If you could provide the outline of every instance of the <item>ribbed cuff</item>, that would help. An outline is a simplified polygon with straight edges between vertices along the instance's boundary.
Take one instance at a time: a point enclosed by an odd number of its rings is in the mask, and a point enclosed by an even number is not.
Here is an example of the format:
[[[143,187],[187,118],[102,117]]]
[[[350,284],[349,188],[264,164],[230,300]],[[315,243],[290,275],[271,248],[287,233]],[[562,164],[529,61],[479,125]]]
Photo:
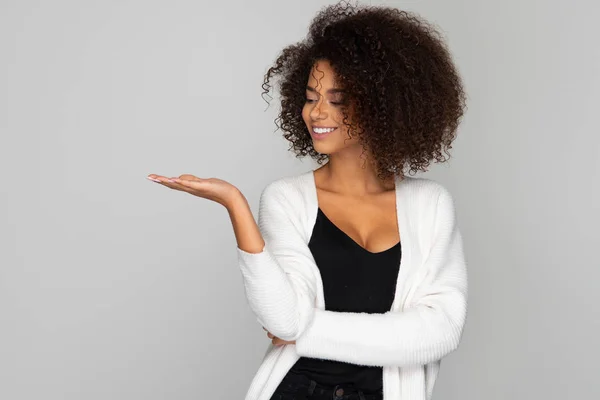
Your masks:
[[[300,356],[314,358],[325,358],[326,355],[318,349],[324,349],[329,348],[333,350],[333,354],[336,351],[330,346],[337,347],[335,343],[328,343],[331,341],[322,339],[327,336],[323,336],[318,333],[328,330],[325,315],[323,314],[327,311],[315,308],[314,311],[314,316],[310,324],[305,331],[296,341],[296,351]]]
[[[268,251],[265,246],[260,253],[250,253],[243,250],[236,246],[238,256],[239,266],[245,276],[261,276],[265,273],[269,274],[269,271],[272,271],[272,266],[277,264]]]

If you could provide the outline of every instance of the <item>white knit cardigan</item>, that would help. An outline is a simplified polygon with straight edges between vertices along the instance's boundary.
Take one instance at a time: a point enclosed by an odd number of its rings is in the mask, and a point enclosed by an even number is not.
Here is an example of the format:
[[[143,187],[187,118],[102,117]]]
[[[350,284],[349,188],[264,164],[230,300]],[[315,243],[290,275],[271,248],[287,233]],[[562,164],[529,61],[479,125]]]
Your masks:
[[[265,248],[259,253],[249,253],[237,248],[238,258],[248,303],[259,323],[276,337],[297,343],[277,346],[270,344],[244,400],[269,400],[277,387],[289,370],[301,356],[341,361],[363,365],[383,367],[383,400],[430,400],[442,358],[458,348],[467,314],[467,273],[461,236],[456,223],[453,199],[447,189],[433,180],[408,176],[395,179],[397,221],[402,245],[402,253],[394,300],[389,312],[378,314],[325,311],[322,281],[319,271],[308,245],[317,216],[318,202],[313,170],[300,175],[280,178],[267,185],[260,195],[258,225],[265,241]]]

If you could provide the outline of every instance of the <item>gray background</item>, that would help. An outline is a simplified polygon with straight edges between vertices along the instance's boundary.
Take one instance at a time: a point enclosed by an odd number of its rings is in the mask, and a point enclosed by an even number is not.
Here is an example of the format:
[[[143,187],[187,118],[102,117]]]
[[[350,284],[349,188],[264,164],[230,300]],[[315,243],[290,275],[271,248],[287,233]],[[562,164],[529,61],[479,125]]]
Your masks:
[[[260,95],[263,75],[282,47],[303,38],[310,20],[327,1],[243,1],[213,2],[183,1],[2,1],[0,5],[0,166],[3,170],[0,203],[0,400],[76,400],[242,399],[269,342],[246,305],[240,273],[236,265],[235,238],[223,206],[157,185],[145,178],[149,174],[214,176],[231,181],[243,191],[256,213],[259,193],[269,181],[317,167],[311,160],[295,160],[274,124],[278,97],[267,107]],[[423,176],[440,181],[453,192],[469,265],[470,282],[469,315],[460,349],[444,360],[434,396],[436,400],[589,399],[600,398],[597,381],[600,328],[598,284],[600,141],[598,123],[600,57],[597,1],[445,1],[371,2],[413,10],[439,25],[447,37],[469,95],[469,106],[449,163],[435,166]]]

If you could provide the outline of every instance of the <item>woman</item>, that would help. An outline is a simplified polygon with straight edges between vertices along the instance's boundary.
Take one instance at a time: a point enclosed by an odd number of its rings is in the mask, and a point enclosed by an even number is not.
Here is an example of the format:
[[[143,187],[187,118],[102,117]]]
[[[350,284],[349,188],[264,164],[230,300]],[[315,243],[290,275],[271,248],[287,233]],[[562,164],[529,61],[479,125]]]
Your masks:
[[[311,155],[322,167],[297,176],[281,178],[269,184],[261,193],[258,226],[243,195],[235,186],[216,178],[205,179],[186,174],[173,179],[153,174],[149,178],[171,188],[221,203],[229,212],[238,245],[237,251],[249,305],[272,341],[247,394],[246,400],[291,399],[403,400],[430,399],[442,358],[457,348],[462,334],[467,308],[467,278],[461,237],[455,221],[452,197],[443,186],[431,180],[404,176],[406,166],[412,172],[425,169],[432,160],[443,161],[442,150],[449,150],[465,106],[461,80],[441,39],[432,27],[414,15],[387,7],[358,8],[342,3],[324,8],[313,21],[306,41],[286,48],[266,75],[263,87],[267,94],[271,77],[281,75],[282,110],[279,117],[284,135],[298,156]]]

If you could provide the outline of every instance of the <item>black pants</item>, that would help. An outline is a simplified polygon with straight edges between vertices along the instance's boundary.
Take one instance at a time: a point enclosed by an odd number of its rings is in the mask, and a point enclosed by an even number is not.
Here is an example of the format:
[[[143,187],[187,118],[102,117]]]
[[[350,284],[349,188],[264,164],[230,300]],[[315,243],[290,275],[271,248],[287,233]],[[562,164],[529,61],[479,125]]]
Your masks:
[[[349,385],[323,386],[303,375],[297,374],[290,371],[284,378],[275,391],[270,400],[383,400],[383,394],[365,394],[360,390]]]

